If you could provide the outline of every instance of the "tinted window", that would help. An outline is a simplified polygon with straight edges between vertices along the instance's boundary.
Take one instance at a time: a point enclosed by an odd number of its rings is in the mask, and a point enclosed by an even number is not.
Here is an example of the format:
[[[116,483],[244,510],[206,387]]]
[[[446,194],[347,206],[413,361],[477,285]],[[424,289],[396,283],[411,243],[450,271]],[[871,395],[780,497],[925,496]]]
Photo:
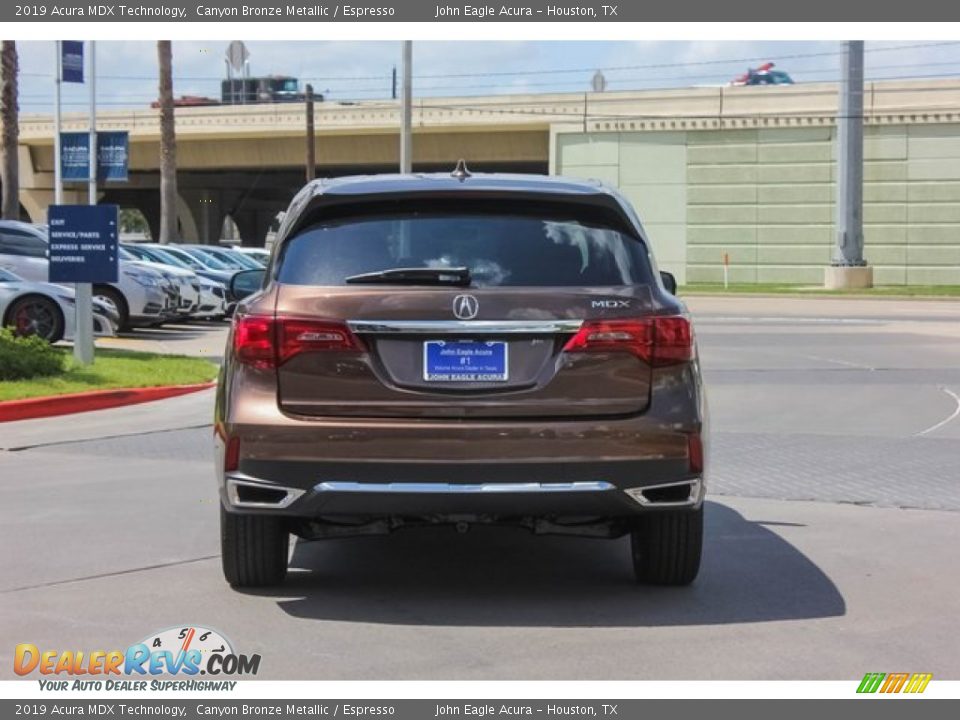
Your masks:
[[[160,250],[156,248],[150,248],[151,252],[167,254],[174,257],[191,269],[201,270],[206,269],[204,265],[187,253],[179,249],[171,248]]]
[[[225,268],[234,270],[249,269],[240,262],[236,260],[224,251],[202,248],[191,248],[192,252],[202,255],[204,260],[211,259],[222,264]]]
[[[558,214],[426,213],[384,214],[324,221],[309,228],[285,243],[278,276],[281,283],[329,286],[343,285],[348,276],[400,267],[469,267],[475,286],[619,286],[648,282],[649,273],[642,242],[608,225]]]
[[[143,260],[151,261],[154,259],[142,248],[131,245],[122,245],[121,248],[123,252],[138,259]]]
[[[210,254],[191,248],[178,249],[183,253],[187,254],[193,258],[203,266],[212,270],[226,270],[231,269]]]
[[[249,269],[262,269],[263,265],[245,254],[234,251],[226,251],[227,257],[243,267]]]
[[[47,243],[41,238],[23,231],[5,228],[0,231],[0,253],[11,255],[31,257],[46,257]]]
[[[157,262],[164,264],[168,264],[187,269],[191,268],[186,262],[171,254],[157,248],[149,247],[151,248],[138,248],[145,258]]]

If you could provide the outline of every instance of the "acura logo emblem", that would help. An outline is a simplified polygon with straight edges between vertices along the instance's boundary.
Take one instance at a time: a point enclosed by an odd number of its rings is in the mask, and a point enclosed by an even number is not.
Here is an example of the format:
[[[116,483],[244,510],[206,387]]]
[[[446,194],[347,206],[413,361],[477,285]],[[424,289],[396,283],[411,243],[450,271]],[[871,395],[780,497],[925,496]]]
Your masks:
[[[457,295],[453,301],[453,313],[458,319],[465,320],[469,320],[474,318],[478,315],[479,305],[478,300],[472,295]]]

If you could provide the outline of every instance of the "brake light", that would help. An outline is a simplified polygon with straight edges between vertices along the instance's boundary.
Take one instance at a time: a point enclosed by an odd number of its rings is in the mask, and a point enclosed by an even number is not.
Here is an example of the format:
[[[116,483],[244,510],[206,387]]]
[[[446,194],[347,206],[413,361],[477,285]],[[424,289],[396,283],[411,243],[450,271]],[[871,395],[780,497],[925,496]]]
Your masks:
[[[277,318],[278,364],[282,364],[300,352],[325,351],[358,352],[363,351],[360,342],[346,325],[342,323],[291,318]]]
[[[694,474],[702,474],[704,469],[703,448],[701,434],[688,434],[688,459],[689,471]]]
[[[278,367],[299,353],[321,351],[363,352],[363,345],[344,323],[339,322],[288,317],[276,317],[249,315],[236,317],[233,338],[233,349],[240,362],[262,369]]]
[[[233,333],[233,347],[237,358],[242,363],[263,369],[275,367],[274,335],[275,331],[273,317],[247,315],[235,317]]]
[[[653,319],[654,329],[654,341],[653,366],[664,366],[684,363],[693,359],[694,353],[692,326],[687,318],[678,316],[671,317],[659,317]]]
[[[240,438],[237,436],[232,436],[227,441],[225,446],[224,461],[224,472],[230,472],[236,471],[239,467],[240,449]]]
[[[563,348],[567,352],[629,352],[655,368],[683,363],[693,359],[693,338],[691,326],[687,318],[680,316],[668,316],[632,319],[588,320]]]
[[[649,359],[653,339],[652,324],[646,320],[598,320],[585,322],[577,333],[568,342],[564,349],[568,352],[578,352],[627,351],[645,360]]]

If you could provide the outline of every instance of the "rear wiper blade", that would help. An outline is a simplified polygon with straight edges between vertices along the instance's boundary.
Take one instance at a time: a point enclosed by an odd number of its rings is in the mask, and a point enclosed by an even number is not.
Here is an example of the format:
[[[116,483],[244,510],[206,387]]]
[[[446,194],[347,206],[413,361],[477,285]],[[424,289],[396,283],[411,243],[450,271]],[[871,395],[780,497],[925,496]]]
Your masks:
[[[471,275],[468,267],[414,267],[412,268],[395,268],[349,276],[345,278],[344,282],[350,284],[379,283],[452,285],[465,287],[471,285]]]

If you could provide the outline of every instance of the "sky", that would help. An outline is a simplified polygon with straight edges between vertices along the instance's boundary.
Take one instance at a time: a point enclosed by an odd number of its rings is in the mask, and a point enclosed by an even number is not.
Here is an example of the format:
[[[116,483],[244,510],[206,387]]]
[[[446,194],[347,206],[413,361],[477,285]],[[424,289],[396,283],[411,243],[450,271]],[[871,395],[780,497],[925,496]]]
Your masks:
[[[701,42],[614,42],[606,41],[454,42],[419,42],[414,45],[414,96],[425,97],[572,91],[589,91],[595,71],[603,72],[609,90],[724,85],[750,67],[768,60],[800,82],[837,80],[840,71],[839,42],[733,41]],[[245,41],[249,50],[251,75],[289,74],[311,84],[329,100],[377,100],[391,97],[391,70],[400,62],[400,42],[273,42]],[[145,108],[157,97],[156,43],[147,41],[115,42],[97,42],[97,103],[102,108]],[[867,42],[865,58],[867,79],[905,77],[960,76],[960,42]],[[225,77],[226,42],[173,41],[174,94],[219,97],[220,80]],[[20,107],[23,114],[52,112],[55,44],[51,41],[18,41],[20,60]],[[89,100],[87,86],[64,84],[64,111],[84,111]]]

